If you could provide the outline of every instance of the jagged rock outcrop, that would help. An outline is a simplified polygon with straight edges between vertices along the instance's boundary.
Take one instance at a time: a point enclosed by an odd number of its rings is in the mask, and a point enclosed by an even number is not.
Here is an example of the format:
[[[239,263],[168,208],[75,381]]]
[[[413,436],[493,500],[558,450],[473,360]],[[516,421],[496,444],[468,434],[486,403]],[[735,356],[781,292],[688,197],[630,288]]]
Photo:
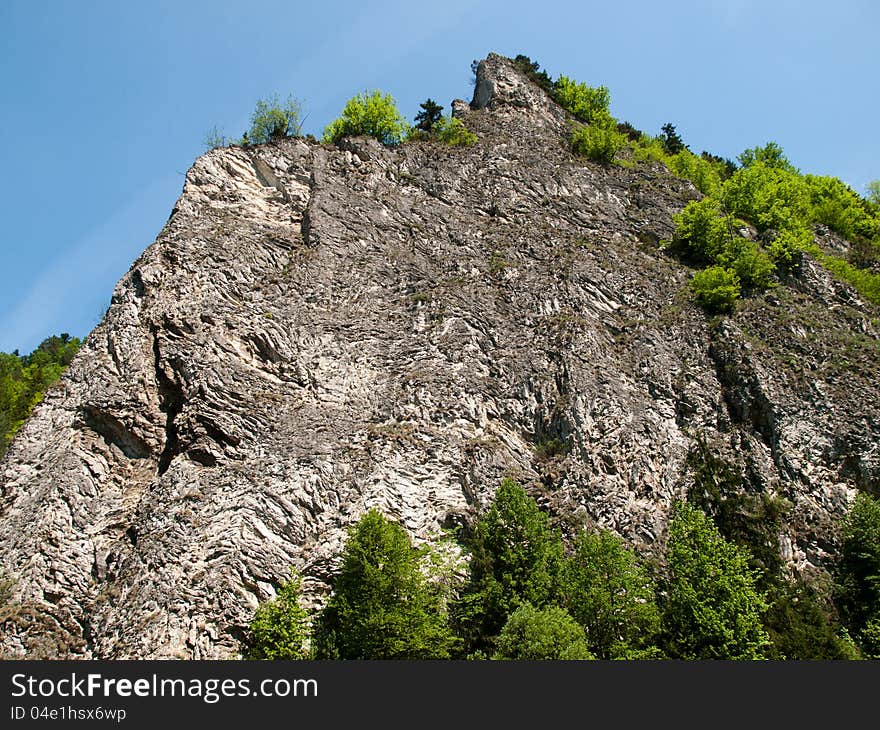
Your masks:
[[[672,216],[699,193],[660,167],[602,168],[571,155],[566,143],[566,114],[504,58],[492,55],[480,64],[473,104],[454,103],[456,113],[481,141],[467,150],[422,141],[388,149],[371,139],[353,138],[337,146],[294,138],[259,147],[216,149],[196,160],[166,227],[117,285],[107,315],[15,440],[1,467],[0,562],[18,578],[17,595],[39,617],[12,625],[1,641],[6,656],[233,658],[254,608],[294,566],[304,574],[308,599],[320,604],[348,526],[372,505],[402,522],[417,539],[428,540],[485,505],[505,474],[515,476],[570,529],[581,523],[608,526],[645,551],[660,549],[671,502],[684,494],[687,453],[699,434],[747,470],[755,487],[787,498],[793,506],[781,544],[792,568],[822,568],[834,541],[833,521],[843,513],[856,488],[879,490],[878,311],[809,260],[796,278],[741,305],[735,315],[714,322],[688,302],[684,289],[691,272],[657,246],[672,233]],[[561,454],[545,447],[556,440],[567,446]]]

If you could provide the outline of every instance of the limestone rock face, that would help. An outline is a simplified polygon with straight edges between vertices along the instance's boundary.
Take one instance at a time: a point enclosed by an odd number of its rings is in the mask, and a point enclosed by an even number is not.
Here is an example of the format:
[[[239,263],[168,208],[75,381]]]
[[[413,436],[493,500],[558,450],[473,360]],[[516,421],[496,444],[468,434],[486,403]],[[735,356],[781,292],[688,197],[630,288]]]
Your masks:
[[[485,506],[504,476],[515,476],[569,531],[586,524],[611,528],[641,550],[660,551],[671,504],[687,489],[686,458],[698,435],[737,462],[760,488],[793,504],[781,543],[793,569],[822,569],[834,544],[833,526],[858,488],[880,489],[877,310],[809,260],[795,278],[739,306],[736,314],[714,322],[686,299],[690,271],[658,247],[673,231],[672,216],[699,193],[660,167],[598,167],[569,153],[566,114],[501,56],[490,55],[479,67],[473,104],[456,103],[456,114],[480,139],[471,149],[423,141],[390,148],[360,137],[333,146],[294,138],[254,148],[215,149],[195,161],[165,229],[118,283],[107,315],[15,440],[0,467],[0,563],[17,578],[17,597],[39,617],[11,624],[0,645],[4,655],[112,658],[234,658],[254,609],[295,566],[313,606],[322,603],[348,527],[371,506],[400,521],[416,540],[431,540]]]

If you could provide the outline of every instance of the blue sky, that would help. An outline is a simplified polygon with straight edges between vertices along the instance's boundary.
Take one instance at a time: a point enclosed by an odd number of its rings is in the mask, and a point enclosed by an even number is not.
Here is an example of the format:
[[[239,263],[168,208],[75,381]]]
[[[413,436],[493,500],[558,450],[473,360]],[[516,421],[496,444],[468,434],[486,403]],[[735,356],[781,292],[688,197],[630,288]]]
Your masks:
[[[46,336],[64,331],[83,337],[98,323],[118,279],[162,228],[182,187],[184,173],[203,149],[205,134],[214,124],[233,137],[242,134],[258,97],[292,94],[303,100],[308,115],[304,131],[319,135],[354,93],[377,88],[394,95],[402,112],[411,119],[427,96],[447,106],[453,98],[471,99],[469,63],[491,52],[531,55],[554,77],[561,73],[612,90],[612,114],[652,133],[671,120],[690,147],[733,158],[745,148],[776,140],[802,171],[838,176],[862,193],[868,181],[880,178],[880,54],[877,49],[880,7],[876,0],[781,0],[569,2],[555,0],[417,3],[411,0],[386,2],[196,1],[1,0],[0,127],[3,151],[0,287],[0,350],[28,352]]]

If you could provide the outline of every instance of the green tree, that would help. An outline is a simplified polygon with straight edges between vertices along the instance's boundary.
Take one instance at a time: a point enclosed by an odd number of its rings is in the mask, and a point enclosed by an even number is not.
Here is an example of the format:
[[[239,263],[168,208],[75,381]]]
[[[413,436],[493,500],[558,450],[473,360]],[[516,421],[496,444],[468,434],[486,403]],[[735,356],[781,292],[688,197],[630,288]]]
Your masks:
[[[802,580],[789,581],[776,582],[769,591],[770,607],[765,616],[764,623],[772,644],[767,653],[768,659],[813,660],[842,660],[859,658],[858,650],[850,638],[841,629],[829,608],[814,589]]]
[[[406,531],[374,509],[367,512],[350,531],[343,551],[341,569],[333,581],[333,592],[317,620],[314,635],[315,657],[321,659],[443,659],[449,657],[456,640],[448,627],[442,589],[422,572],[426,551],[413,547]]]
[[[880,180],[873,180],[868,183],[865,189],[867,200],[874,208],[880,211]]]
[[[756,586],[757,576],[749,566],[749,556],[747,551],[723,539],[710,519],[700,510],[685,503],[678,503],[669,526],[668,561],[669,576],[666,581],[663,620],[669,656],[682,659],[761,659],[770,640],[762,624],[762,617],[767,608],[765,596]]]
[[[541,70],[540,65],[537,61],[532,61],[527,55],[519,54],[514,59],[514,63],[520,71],[524,73],[529,79],[550,95],[554,96],[554,83],[545,71]]]
[[[453,146],[461,146],[468,147],[474,145],[478,140],[477,134],[472,133],[458,118],[442,117],[435,127],[436,136],[441,143]]]
[[[880,658],[880,642],[874,640],[880,620],[880,501],[864,492],[859,492],[842,523],[840,555],[836,571],[838,602],[845,621],[855,637],[862,644],[870,644],[865,647],[870,656]]]
[[[4,454],[12,438],[41,399],[48,388],[57,381],[63,371],[70,363],[81,344],[81,340],[65,333],[46,339],[28,356],[20,356],[17,351],[13,353],[0,353],[0,458]]]
[[[513,611],[525,602],[541,609],[554,599],[563,552],[561,536],[549,526],[548,517],[526,493],[522,486],[510,479],[505,479],[497,491],[491,506],[477,521],[466,543],[471,553],[469,580],[454,608],[455,623],[468,651],[487,651]]]
[[[258,99],[251,120],[251,126],[242,139],[242,144],[261,144],[291,136],[300,136],[302,129],[302,105],[300,101],[291,96],[282,104],[276,94],[268,99]]]
[[[716,265],[696,272],[690,283],[690,287],[697,302],[711,313],[722,313],[731,311],[740,295],[741,289],[739,278],[735,272],[725,267]]]
[[[543,609],[537,609],[529,603],[524,603],[511,614],[504,626],[496,642],[496,651],[492,659],[525,661],[534,660],[582,660],[594,658],[587,646],[582,627],[562,608],[550,605]]]
[[[573,130],[570,139],[572,150],[576,153],[594,162],[607,166],[613,162],[618,152],[627,146],[627,137],[619,132],[614,127],[594,126],[577,126]]]
[[[779,145],[772,141],[767,143],[764,147],[758,147],[746,149],[737,157],[742,167],[746,168],[756,163],[761,163],[769,167],[780,169],[793,173],[797,170],[790,162]]]
[[[329,124],[324,132],[323,139],[327,142],[337,142],[344,137],[361,135],[372,136],[382,143],[388,145],[398,145],[406,135],[409,129],[407,121],[400,113],[392,96],[376,90],[359,94],[348,101],[340,117]]]
[[[677,132],[675,127],[671,123],[667,123],[662,126],[661,130],[663,135],[661,139],[665,152],[670,155],[675,155],[686,149],[684,142]]]
[[[783,517],[789,506],[785,500],[751,490],[749,481],[735,464],[726,460],[713,450],[702,435],[698,435],[688,455],[687,464],[693,472],[693,480],[688,490],[688,502],[710,517],[723,538],[748,550],[752,567],[758,574],[760,587],[767,587],[778,578],[783,564],[779,549],[779,538],[783,525]]]
[[[607,531],[594,534],[583,531],[575,539],[574,554],[565,561],[561,579],[560,602],[584,629],[589,650],[601,659],[635,658],[651,655],[650,651],[660,627],[660,617],[655,598],[655,589],[652,579],[620,538]]]
[[[429,134],[434,130],[434,126],[441,120],[443,107],[429,98],[423,103],[419,105],[421,110],[414,118],[415,124],[415,128]]]
[[[576,119],[584,124],[609,129],[617,127],[609,111],[610,97],[610,91],[606,86],[592,87],[560,74],[554,85],[553,99],[561,106],[573,115]]]
[[[281,660],[304,659],[309,655],[306,646],[309,633],[309,617],[307,612],[300,604],[301,578],[291,571],[291,578],[281,585],[275,598],[261,604],[257,609],[250,625],[250,640],[246,655],[248,659],[263,660]]]

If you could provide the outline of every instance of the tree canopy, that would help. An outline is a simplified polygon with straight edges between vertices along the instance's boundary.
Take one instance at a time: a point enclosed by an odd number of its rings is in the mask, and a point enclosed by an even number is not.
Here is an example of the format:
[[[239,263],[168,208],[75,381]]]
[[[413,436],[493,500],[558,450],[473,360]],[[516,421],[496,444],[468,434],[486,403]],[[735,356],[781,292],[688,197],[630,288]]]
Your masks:
[[[672,657],[684,659],[760,659],[770,640],[762,625],[762,617],[767,608],[764,594],[756,587],[757,575],[750,567],[748,552],[725,540],[710,519],[700,510],[686,503],[679,503],[669,527],[668,566],[664,612],[664,627],[668,634],[668,651]]]
[[[20,356],[17,351],[12,353],[0,353],[0,458],[5,453],[12,438],[41,399],[46,391],[60,376],[65,367],[70,364],[82,341],[65,333],[44,339],[37,348],[27,356]]]
[[[500,486],[488,511],[479,517],[466,544],[471,553],[470,579],[455,608],[456,620],[467,649],[474,651],[487,651],[513,611],[526,601],[536,608],[542,608],[554,598],[563,552],[561,536],[550,528],[548,517],[526,493],[522,486],[510,479],[505,479]]]
[[[315,657],[325,659],[440,659],[449,657],[456,640],[448,626],[441,589],[423,572],[425,551],[414,547],[403,527],[389,520],[376,510],[369,510],[350,531],[342,555],[342,567],[333,582],[333,593],[317,620],[314,639]]]

